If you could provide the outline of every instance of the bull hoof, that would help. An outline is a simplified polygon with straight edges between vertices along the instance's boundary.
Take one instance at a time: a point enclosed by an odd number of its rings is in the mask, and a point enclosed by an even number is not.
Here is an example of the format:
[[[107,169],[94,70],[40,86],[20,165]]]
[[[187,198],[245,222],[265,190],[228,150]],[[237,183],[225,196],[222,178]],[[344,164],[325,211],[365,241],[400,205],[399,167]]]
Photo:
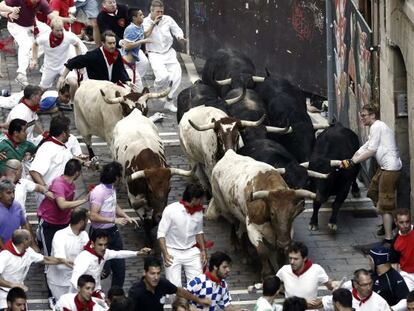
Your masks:
[[[316,224],[310,224],[309,226],[309,230],[312,231],[318,231],[319,230],[319,226]]]
[[[332,223],[328,223],[328,229],[333,232],[336,232],[337,230],[337,225]]]

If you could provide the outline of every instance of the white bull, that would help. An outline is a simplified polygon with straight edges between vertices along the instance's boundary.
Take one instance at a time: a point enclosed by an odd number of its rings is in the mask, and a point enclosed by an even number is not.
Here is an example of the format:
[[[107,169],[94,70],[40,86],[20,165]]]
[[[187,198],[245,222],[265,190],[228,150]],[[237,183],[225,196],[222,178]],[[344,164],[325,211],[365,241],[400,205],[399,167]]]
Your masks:
[[[148,89],[144,89],[142,93],[133,92],[129,86],[120,86],[108,81],[92,80],[88,80],[83,82],[76,92],[74,99],[74,109],[75,123],[87,146],[90,156],[94,156],[91,146],[91,138],[93,134],[104,139],[107,143],[111,143],[113,130],[117,122],[130,113],[135,107],[146,113],[148,109],[146,102],[148,99],[166,96],[168,93],[163,92],[158,94],[152,93],[148,93]]]
[[[269,251],[264,241],[282,251],[290,244],[292,224],[294,220],[304,209],[304,197],[314,198],[316,195],[306,190],[295,190],[289,189],[279,172],[272,166],[245,156],[238,155],[232,149],[225,153],[223,158],[217,163],[212,172],[211,182],[213,198],[210,202],[206,216],[211,219],[217,218],[221,214],[234,225],[239,226],[239,236],[241,237],[246,230],[250,241],[256,249],[261,259],[263,275],[268,275],[271,271],[269,264]]]
[[[175,174],[186,176],[190,176],[192,171],[186,171],[179,169],[167,167],[164,151],[164,147],[156,126],[150,119],[142,115],[141,111],[137,109],[133,109],[131,113],[117,123],[113,131],[113,137],[111,142],[113,158],[122,164],[124,168],[123,174],[126,181],[129,203],[145,221],[144,224],[148,240],[150,237],[150,230],[159,222],[163,210],[167,203],[170,186],[171,176]]]

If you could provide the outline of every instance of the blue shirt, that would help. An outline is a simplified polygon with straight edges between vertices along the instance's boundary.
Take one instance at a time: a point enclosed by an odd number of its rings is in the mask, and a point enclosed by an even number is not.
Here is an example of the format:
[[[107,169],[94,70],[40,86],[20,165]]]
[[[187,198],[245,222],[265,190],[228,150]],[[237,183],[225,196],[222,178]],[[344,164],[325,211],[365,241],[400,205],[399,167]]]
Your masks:
[[[26,219],[23,211],[20,204],[15,200],[12,205],[8,208],[0,202],[0,237],[4,243],[11,239],[12,235],[15,230],[20,228],[22,225],[26,224]]]
[[[138,26],[132,23],[130,23],[130,25],[125,29],[124,34],[124,39],[129,42],[135,42],[144,39],[144,29],[142,24]],[[121,55],[125,55],[129,53],[131,53],[133,57],[134,57],[136,61],[139,61],[139,52],[141,45],[138,46],[128,51],[122,48],[121,51]]]

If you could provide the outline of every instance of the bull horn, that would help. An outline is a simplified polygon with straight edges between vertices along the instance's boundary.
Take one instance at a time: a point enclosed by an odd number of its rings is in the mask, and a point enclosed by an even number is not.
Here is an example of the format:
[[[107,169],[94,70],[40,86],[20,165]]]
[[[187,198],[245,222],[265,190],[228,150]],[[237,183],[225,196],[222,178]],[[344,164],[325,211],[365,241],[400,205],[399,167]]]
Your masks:
[[[114,98],[107,98],[105,93],[104,93],[102,89],[100,89],[100,92],[104,100],[107,104],[118,104],[122,101],[123,97],[122,96]]]
[[[225,101],[227,105],[231,105],[238,102],[245,97],[246,91],[245,87],[244,89],[243,87],[243,92],[238,96],[234,98],[230,99],[226,99]]]
[[[307,170],[309,178],[310,177],[311,177],[323,179],[327,179],[329,176],[329,174],[325,174],[310,170]]]
[[[290,127],[283,128],[270,126],[267,126],[265,127],[267,132],[271,133],[288,134],[293,132],[292,128]]]
[[[220,80],[216,80],[216,83],[222,86],[229,85],[231,84],[232,78],[227,78],[229,79]]]
[[[302,166],[307,169],[309,166],[309,162],[304,162],[300,164]]]
[[[188,121],[189,123],[195,130],[200,131],[204,131],[209,130],[214,128],[215,123],[213,122],[203,125],[199,126],[195,124],[189,119]]]
[[[265,80],[265,78],[264,77],[256,76],[252,76],[252,80],[255,82],[264,82]]]
[[[172,86],[172,82],[170,82],[170,85],[163,91],[159,93],[153,93],[155,92],[147,93],[145,94],[140,97],[138,101],[141,104],[145,104],[148,99],[158,98],[165,97],[169,94],[170,91]]]
[[[144,170],[140,170],[136,172],[135,172],[128,177],[128,180],[132,180],[131,181],[136,179],[143,178],[145,177],[145,173]]]
[[[188,177],[192,176],[192,170],[186,170],[175,168],[170,168],[171,175],[178,175]]]
[[[325,129],[329,127],[329,124],[313,124],[314,131],[315,130]]]
[[[271,191],[262,190],[260,191],[256,191],[252,193],[252,200],[264,199],[268,197],[270,192]]]
[[[333,167],[338,167],[340,166],[342,161],[338,160],[330,160],[330,166]]]
[[[297,189],[299,190],[294,190],[296,198],[305,198],[314,199],[316,198],[316,194],[310,191],[302,189]]]
[[[276,168],[276,171],[280,174],[285,174],[286,173],[286,169],[284,168]]]
[[[244,127],[256,127],[262,124],[265,119],[266,115],[264,113],[261,118],[259,120],[255,121],[253,121],[241,120],[241,126]]]

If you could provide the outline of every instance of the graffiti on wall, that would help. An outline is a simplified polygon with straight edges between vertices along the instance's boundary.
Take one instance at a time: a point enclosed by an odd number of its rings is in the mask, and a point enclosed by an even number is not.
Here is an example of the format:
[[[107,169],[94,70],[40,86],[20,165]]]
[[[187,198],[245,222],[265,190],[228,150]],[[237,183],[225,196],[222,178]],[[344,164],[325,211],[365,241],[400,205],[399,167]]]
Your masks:
[[[371,86],[372,82],[371,63],[371,53],[369,49],[371,45],[371,36],[372,32],[359,12],[351,0],[335,0],[333,3],[333,52],[335,64],[334,69],[334,80],[336,100],[336,104],[333,108],[336,119],[348,126],[353,130],[358,133],[363,141],[367,138],[367,129],[360,124],[358,114],[363,105],[370,102],[371,98]]]
[[[297,35],[300,40],[312,41],[314,37],[314,32],[316,31],[322,34],[324,27],[324,14],[321,8],[317,6],[316,1],[298,1],[294,0],[292,4],[291,23],[297,34]]]

